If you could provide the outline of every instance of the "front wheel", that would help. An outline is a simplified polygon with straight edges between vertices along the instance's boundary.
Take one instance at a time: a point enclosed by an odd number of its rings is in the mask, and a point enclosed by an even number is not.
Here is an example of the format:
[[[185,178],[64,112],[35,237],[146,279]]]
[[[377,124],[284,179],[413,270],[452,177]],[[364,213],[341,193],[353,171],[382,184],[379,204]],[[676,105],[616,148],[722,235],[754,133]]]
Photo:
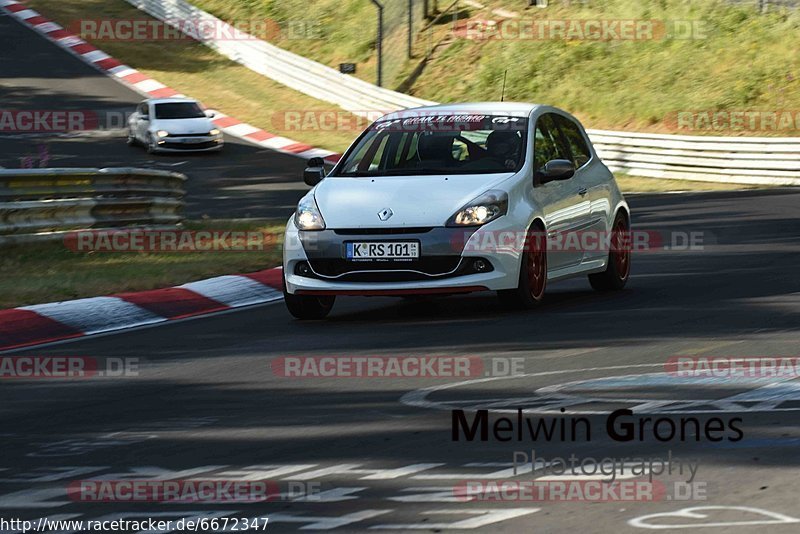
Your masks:
[[[146,149],[148,154],[155,154],[157,151],[157,145],[155,140],[152,134],[148,134],[147,139]]]
[[[301,320],[316,320],[325,318],[330,312],[333,306],[335,300],[335,296],[316,296],[294,295],[285,292],[284,297],[287,308],[294,317]]]
[[[284,278],[283,283],[283,290],[285,303],[287,308],[291,315],[300,320],[316,320],[325,318],[331,311],[335,301],[335,296],[311,296],[290,294],[286,289],[286,283]]]
[[[540,225],[534,225],[529,230],[526,237],[524,249],[521,260],[520,274],[517,288],[498,291],[498,296],[502,304],[506,307],[514,309],[531,309],[536,307],[543,301],[547,283],[547,261],[545,231]]]
[[[613,227],[611,239],[612,244],[606,268],[603,272],[588,275],[591,286],[598,291],[608,291],[621,290],[627,283],[630,273],[631,244],[630,237],[630,226],[626,216],[620,212],[616,218]]]

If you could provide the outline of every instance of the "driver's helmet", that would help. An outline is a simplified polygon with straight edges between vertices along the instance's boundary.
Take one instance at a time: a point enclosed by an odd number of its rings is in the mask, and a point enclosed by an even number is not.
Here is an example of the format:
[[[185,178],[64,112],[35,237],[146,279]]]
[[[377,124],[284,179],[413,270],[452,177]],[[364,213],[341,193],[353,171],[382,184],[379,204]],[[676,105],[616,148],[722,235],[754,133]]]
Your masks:
[[[491,156],[501,160],[512,160],[517,161],[521,145],[521,139],[516,132],[504,131],[493,131],[487,138],[486,146],[488,151]]]

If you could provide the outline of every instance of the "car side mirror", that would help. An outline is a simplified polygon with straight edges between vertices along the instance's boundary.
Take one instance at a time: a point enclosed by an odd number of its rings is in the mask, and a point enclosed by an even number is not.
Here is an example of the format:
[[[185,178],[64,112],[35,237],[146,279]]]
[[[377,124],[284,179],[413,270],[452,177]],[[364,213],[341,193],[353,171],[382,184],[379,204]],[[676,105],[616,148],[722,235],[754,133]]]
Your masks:
[[[318,184],[325,176],[324,159],[320,157],[314,157],[309,160],[306,169],[304,170],[303,177],[305,183],[312,187]]]
[[[205,116],[208,118],[213,118],[216,116],[215,112],[208,110],[209,111],[205,111]]]
[[[556,159],[547,162],[542,168],[537,171],[539,182],[543,184],[553,181],[567,180],[574,176],[575,172],[574,164],[571,161],[562,159]]]

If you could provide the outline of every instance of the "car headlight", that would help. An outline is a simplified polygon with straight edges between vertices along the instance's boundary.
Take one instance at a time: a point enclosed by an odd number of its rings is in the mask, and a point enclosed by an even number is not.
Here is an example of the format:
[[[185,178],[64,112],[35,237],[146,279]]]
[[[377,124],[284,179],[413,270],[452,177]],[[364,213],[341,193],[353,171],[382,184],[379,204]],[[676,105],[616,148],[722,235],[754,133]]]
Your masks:
[[[159,130],[156,135],[160,138],[164,138],[168,136],[169,136],[169,134],[168,132],[163,130]]]
[[[213,136],[219,135],[221,133],[219,129],[215,128],[211,130],[210,130],[209,134]]]
[[[446,224],[448,226],[479,226],[487,223],[507,213],[508,205],[508,196],[506,192],[498,190],[490,190],[481,195],[466,205],[449,219]]]
[[[318,208],[313,195],[308,195],[302,199],[298,205],[295,215],[295,224],[299,230],[308,231],[325,230],[325,222]]]

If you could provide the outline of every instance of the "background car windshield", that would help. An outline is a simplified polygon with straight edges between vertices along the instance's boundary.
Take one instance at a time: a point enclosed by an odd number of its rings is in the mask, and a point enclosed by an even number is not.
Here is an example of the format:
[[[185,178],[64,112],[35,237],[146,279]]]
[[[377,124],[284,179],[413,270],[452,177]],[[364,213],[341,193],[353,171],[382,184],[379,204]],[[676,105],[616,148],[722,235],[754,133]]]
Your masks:
[[[183,102],[181,103],[169,103],[159,104],[155,105],[156,119],[179,119],[202,118],[206,116],[198,104],[191,102]]]
[[[380,121],[373,124],[347,156],[335,176],[380,176],[432,174],[430,175],[516,172],[523,166],[525,154],[527,119],[523,117],[476,115],[447,115],[443,116],[413,117]]]

